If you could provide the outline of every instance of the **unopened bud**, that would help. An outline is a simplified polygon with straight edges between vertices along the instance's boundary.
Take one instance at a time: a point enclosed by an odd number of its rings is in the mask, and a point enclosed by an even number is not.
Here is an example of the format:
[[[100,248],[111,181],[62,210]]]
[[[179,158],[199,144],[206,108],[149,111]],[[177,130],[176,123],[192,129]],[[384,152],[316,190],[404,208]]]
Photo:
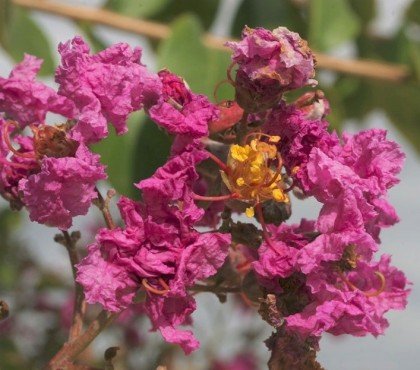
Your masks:
[[[272,200],[264,202],[262,206],[264,219],[267,224],[273,224],[278,226],[283,222],[289,219],[291,215],[291,203],[277,202]]]

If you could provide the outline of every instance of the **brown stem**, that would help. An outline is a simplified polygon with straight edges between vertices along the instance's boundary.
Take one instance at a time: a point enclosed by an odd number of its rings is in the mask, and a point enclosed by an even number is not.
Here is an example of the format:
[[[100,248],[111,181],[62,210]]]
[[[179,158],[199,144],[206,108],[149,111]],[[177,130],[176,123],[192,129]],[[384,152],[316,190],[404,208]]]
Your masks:
[[[61,370],[65,366],[75,360],[79,354],[83,352],[86,348],[99,334],[102,331],[119,315],[117,314],[108,312],[103,310],[92,323],[91,323],[86,331],[72,342],[67,342],[53,358],[48,365],[47,370]]]
[[[76,236],[70,235],[67,231],[63,231],[64,240],[63,242],[68,252],[72,269],[74,281],[75,281],[75,298],[73,312],[73,319],[69,334],[69,341],[71,342],[80,335],[83,329],[84,317],[86,310],[86,302],[84,298],[83,289],[82,287],[76,280],[77,273],[76,266],[79,262],[79,258],[76,247]]]
[[[171,28],[166,25],[154,22],[137,19],[106,10],[81,5],[73,6],[49,0],[12,0],[13,3],[22,7],[63,16],[75,20],[80,20],[108,26],[148,37],[154,39],[165,39],[169,37],[171,33]],[[401,82],[408,79],[411,74],[409,69],[406,65],[386,63],[370,60],[358,60],[342,59],[316,52],[317,66],[322,69],[332,70],[341,73],[393,82]],[[235,41],[230,39],[221,37],[214,36],[210,34],[205,34],[203,40],[206,46],[210,48],[227,51],[228,49],[224,46],[227,41]]]
[[[104,219],[107,226],[111,230],[115,228],[115,224],[109,209],[109,199],[111,198],[104,199],[102,195],[99,191],[100,190],[96,189],[98,196],[97,202],[94,203],[98,206],[98,207],[102,213]]]

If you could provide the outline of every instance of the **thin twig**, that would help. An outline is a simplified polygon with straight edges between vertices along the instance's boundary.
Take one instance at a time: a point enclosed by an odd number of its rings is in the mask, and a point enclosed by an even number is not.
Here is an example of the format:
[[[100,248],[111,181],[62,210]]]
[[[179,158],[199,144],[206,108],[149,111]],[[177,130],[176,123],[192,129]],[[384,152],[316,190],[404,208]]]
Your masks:
[[[94,202],[100,210],[101,211],[106,224],[109,229],[111,230],[115,228],[115,224],[109,209],[109,204],[110,196],[107,195],[107,196],[106,200],[99,191],[100,190],[96,189],[98,196],[97,200],[94,201]]]
[[[14,4],[26,8],[63,16],[75,20],[80,20],[108,26],[148,37],[157,40],[168,38],[171,33],[170,27],[164,24],[132,18],[107,10],[84,6],[73,6],[49,0],[11,0]],[[402,82],[410,77],[410,72],[408,67],[404,65],[387,63],[370,60],[358,60],[342,59],[321,53],[315,52],[319,68],[331,70],[341,73],[393,82]],[[226,41],[233,41],[229,39],[208,34],[205,34],[203,38],[205,45],[211,48],[221,50],[227,50],[224,45]]]
[[[115,313],[110,313],[103,310],[92,323],[91,323],[86,331],[72,342],[65,343],[61,350],[57,353],[49,363],[48,370],[58,370],[63,368],[63,364],[68,364],[75,360],[79,354],[83,352],[94,339],[119,315]]]
[[[73,312],[73,319],[69,334],[69,341],[71,342],[80,335],[83,329],[84,317],[86,310],[86,302],[84,298],[83,288],[76,280],[77,273],[76,266],[79,262],[79,257],[77,252],[75,240],[75,236],[71,235],[66,231],[63,231],[64,239],[64,244],[68,252],[72,269],[74,281],[75,281],[75,298]]]

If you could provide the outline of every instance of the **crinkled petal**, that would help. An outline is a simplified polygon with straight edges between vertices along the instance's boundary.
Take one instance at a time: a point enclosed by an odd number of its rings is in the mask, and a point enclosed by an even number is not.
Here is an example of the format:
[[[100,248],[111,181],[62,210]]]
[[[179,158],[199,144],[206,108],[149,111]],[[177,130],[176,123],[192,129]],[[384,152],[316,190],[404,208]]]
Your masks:
[[[80,36],[64,44],[58,45],[62,60],[62,65],[57,69],[56,80],[59,85],[59,93],[73,100],[78,110],[78,122],[72,132],[74,139],[88,143],[99,141],[107,135],[107,122],[111,122],[119,135],[127,131],[126,122],[129,114],[141,108],[144,102],[157,101],[161,88],[159,77],[150,73],[140,62],[141,52],[139,48],[132,49],[125,43],[116,44],[97,54],[91,56],[89,48]]]
[[[84,290],[86,301],[91,304],[100,303],[106,311],[118,312],[127,307],[131,304],[137,289],[137,283],[131,279],[124,268],[107,261],[102,257],[98,245],[92,244],[88,249],[88,256],[83,259],[77,266],[77,282],[81,284]]]
[[[92,153],[84,145],[80,145],[76,153],[76,157],[65,157],[61,158],[45,157],[42,159],[40,172],[29,176],[27,179],[22,179],[19,183],[19,188],[23,193],[23,201],[29,211],[30,220],[65,230],[71,227],[73,217],[86,214],[93,200],[97,198],[97,193],[95,189],[96,182],[106,178],[104,167],[99,161],[99,156]]]
[[[149,298],[146,302],[145,308],[153,324],[153,330],[159,330],[166,341],[170,343],[179,344],[186,354],[190,354],[194,350],[198,349],[200,344],[191,331],[177,329],[178,326],[184,324],[188,319],[190,315],[196,308],[195,300],[190,296],[185,294],[184,296],[154,296]]]
[[[17,121],[21,128],[31,124],[38,125],[44,123],[47,112],[51,112],[60,114],[68,118],[73,118],[75,113],[75,107],[72,101],[64,97],[59,95],[51,88],[42,83],[35,80],[37,74],[43,61],[31,55],[25,54],[23,61],[14,67],[8,79],[0,77],[0,111],[5,113],[6,117]]]

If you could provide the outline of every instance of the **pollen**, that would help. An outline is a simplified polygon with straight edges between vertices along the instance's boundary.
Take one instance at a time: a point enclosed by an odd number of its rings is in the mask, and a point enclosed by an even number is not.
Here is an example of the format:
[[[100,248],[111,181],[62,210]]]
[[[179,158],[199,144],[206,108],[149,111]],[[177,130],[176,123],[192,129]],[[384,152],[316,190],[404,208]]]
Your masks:
[[[258,203],[268,200],[273,200],[286,203],[289,202],[288,195],[283,191],[286,187],[281,174],[282,166],[282,162],[281,157],[277,150],[275,143],[279,142],[280,136],[270,136],[261,134],[257,134],[248,144],[241,145],[235,144],[230,147],[227,163],[227,171],[222,171],[222,178],[224,183],[231,192],[238,194],[240,199],[253,205],[245,210],[248,217],[253,217],[254,213],[253,207]]]
[[[254,208],[252,207],[248,207],[245,212],[246,216],[250,218],[254,217],[255,213]]]

